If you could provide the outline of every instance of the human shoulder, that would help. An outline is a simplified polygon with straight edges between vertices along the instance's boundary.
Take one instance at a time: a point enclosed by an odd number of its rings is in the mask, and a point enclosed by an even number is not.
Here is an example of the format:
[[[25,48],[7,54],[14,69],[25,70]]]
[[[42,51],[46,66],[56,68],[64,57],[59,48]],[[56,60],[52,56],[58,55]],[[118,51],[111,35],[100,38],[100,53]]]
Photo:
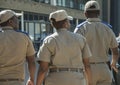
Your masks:
[[[15,30],[15,31],[24,35],[29,36],[29,34],[27,32],[19,30]]]
[[[87,21],[85,21],[76,26],[75,31],[74,29],[74,33],[76,33],[81,30],[83,30],[84,30],[84,25],[86,25]],[[82,29],[82,28],[83,28],[83,29]]]
[[[83,37],[81,34],[77,33],[75,33],[71,32],[73,36],[74,35],[76,37]]]
[[[34,38],[30,37],[28,33],[24,31],[19,30],[15,30],[18,34],[19,32],[19,36],[23,37],[24,39],[31,40]]]
[[[111,29],[112,29],[112,25],[111,25],[108,23],[104,21],[101,22],[101,23],[110,28]]]
[[[46,37],[43,41],[44,42],[50,42],[54,41],[57,35],[57,33],[54,33]]]
[[[76,26],[76,28],[78,28],[79,29],[87,23],[87,21],[85,21],[81,23]]]
[[[109,24],[109,23],[102,21],[101,23],[104,27],[103,28],[108,32],[114,34],[112,29],[112,25]]]
[[[72,36],[78,40],[84,40],[86,38],[84,36],[79,33],[74,33],[70,32],[74,35]]]

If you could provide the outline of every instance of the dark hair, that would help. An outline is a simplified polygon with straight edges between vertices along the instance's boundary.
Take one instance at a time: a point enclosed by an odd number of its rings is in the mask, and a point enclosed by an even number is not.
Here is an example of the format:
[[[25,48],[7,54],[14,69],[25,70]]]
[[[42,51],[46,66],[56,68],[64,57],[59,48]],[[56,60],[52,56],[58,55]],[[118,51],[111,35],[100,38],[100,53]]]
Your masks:
[[[86,13],[91,14],[99,14],[100,12],[100,10],[87,10]]]
[[[85,13],[87,14],[87,18],[88,16],[89,18],[94,16],[95,17],[96,16],[97,18],[100,14],[100,10],[87,10]]]
[[[50,19],[53,26],[57,29],[63,28],[64,26],[63,27],[64,23],[68,20],[66,19],[60,21],[57,21],[53,18]]]
[[[97,6],[93,5],[88,8],[97,8],[95,7]]]
[[[2,27],[7,26],[8,22],[8,21],[1,23],[0,26]]]
[[[7,26],[9,21],[9,20],[13,19],[14,16],[12,17],[6,21],[0,24],[1,27]]]

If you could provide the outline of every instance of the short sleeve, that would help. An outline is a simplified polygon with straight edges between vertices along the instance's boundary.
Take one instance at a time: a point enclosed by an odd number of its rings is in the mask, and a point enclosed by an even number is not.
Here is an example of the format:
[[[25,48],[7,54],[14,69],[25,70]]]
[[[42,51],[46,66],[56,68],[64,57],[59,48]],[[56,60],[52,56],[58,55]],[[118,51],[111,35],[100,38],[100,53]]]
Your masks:
[[[79,27],[81,28],[75,28],[74,33],[78,33],[84,36],[85,36],[85,30],[83,26]]]
[[[51,56],[55,54],[55,40],[53,38],[49,38],[44,40],[42,45],[39,50],[37,56],[37,61],[39,61],[50,62],[51,58]]]
[[[92,55],[90,49],[86,41],[86,38],[85,40],[84,44],[85,42],[83,49],[82,48],[83,58],[84,58],[93,56]]]

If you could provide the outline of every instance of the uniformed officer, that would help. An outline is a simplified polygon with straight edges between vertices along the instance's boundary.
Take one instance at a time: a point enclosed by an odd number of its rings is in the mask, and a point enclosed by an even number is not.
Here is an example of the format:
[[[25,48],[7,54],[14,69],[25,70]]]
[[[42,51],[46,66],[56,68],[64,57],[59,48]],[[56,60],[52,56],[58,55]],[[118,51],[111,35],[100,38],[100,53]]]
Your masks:
[[[111,73],[106,63],[108,60],[109,62],[108,52],[109,48],[111,49],[112,53],[112,59],[111,66],[116,72],[118,71],[116,67],[116,62],[118,58],[118,53],[117,46],[118,46],[115,36],[113,32],[108,25],[107,25],[103,23],[102,22],[98,17],[100,13],[100,9],[99,5],[97,1],[88,1],[85,5],[85,7],[84,12],[87,19],[86,20],[86,21],[78,25],[74,31],[74,33],[79,33],[86,37],[86,40],[89,46],[92,53],[92,57],[90,59],[92,73],[93,75],[92,74],[93,80],[93,85],[111,85],[112,80]]]
[[[32,43],[30,39],[27,35],[22,33],[22,32],[17,31],[19,27],[19,23],[18,20],[17,15],[14,11],[10,10],[4,10],[0,12],[0,25],[1,29],[0,34],[0,85],[25,85],[24,80],[25,76],[24,69],[25,62],[27,59],[29,71],[30,75],[30,77],[28,81],[28,85],[34,85],[34,79],[35,65],[35,61],[34,57],[35,51]]]
[[[56,32],[49,36],[45,38],[42,45],[39,50],[38,55],[38,61],[40,65],[39,68],[37,80],[37,85],[42,85],[43,80],[45,84],[45,85],[92,85],[91,80],[91,72],[89,62],[89,57],[91,56],[91,52],[89,50],[88,46],[84,37],[78,34],[75,34],[67,30],[70,28],[70,24],[69,20],[73,19],[72,18],[70,15],[69,17],[65,10],[57,10],[57,11],[50,13],[50,14],[49,18],[53,27],[56,28]],[[86,83],[84,73],[84,69],[86,74],[87,80],[87,84]],[[49,72],[47,76],[46,75],[46,74],[49,68]]]
[[[119,36],[116,37],[116,39],[118,43],[119,56],[118,60],[117,65],[116,65],[119,71],[118,72],[117,74],[113,69],[112,73],[113,72],[114,81],[115,85],[119,85],[120,83],[120,34],[119,32]]]

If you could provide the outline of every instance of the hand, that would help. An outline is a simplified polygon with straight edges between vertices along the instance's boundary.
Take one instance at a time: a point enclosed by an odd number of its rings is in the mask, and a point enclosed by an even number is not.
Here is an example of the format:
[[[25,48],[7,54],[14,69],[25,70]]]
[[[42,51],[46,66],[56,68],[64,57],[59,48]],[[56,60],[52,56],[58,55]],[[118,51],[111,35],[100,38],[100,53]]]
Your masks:
[[[94,85],[91,83],[87,84],[90,85]]]
[[[34,85],[34,82],[31,80],[29,78],[26,84],[27,85]]]
[[[118,67],[117,69],[116,64],[111,64],[111,68],[117,73],[118,73]]]

